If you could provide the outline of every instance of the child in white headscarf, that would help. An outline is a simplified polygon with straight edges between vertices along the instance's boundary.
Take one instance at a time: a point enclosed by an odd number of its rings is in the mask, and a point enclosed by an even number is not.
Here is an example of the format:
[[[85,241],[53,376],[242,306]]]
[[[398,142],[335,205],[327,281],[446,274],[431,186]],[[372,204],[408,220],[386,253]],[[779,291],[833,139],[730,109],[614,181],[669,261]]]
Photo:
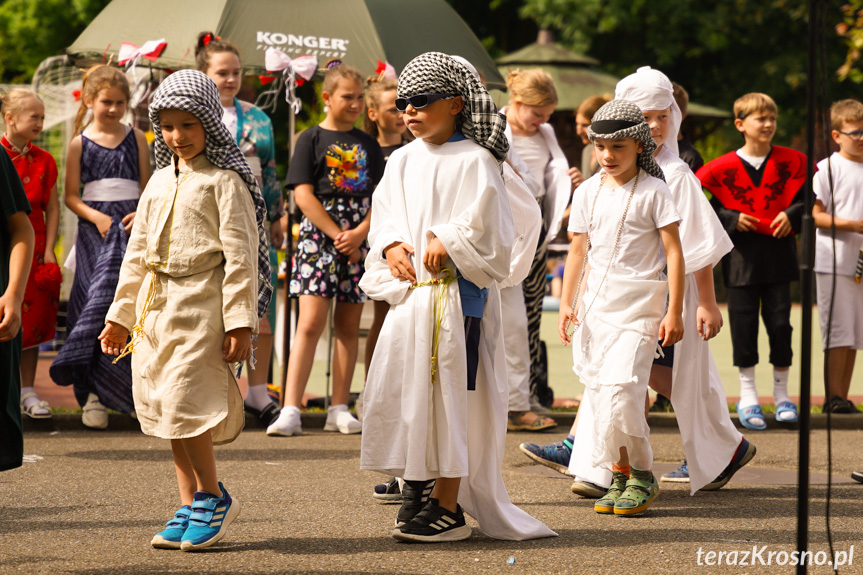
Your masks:
[[[661,72],[645,66],[619,82],[614,97],[630,100],[641,108],[658,148],[654,156],[662,170],[681,217],[680,234],[686,271],[686,286],[684,292],[684,319],[686,331],[683,340],[670,349],[663,349],[664,357],[654,362],[649,386],[672,400],[688,460],[676,471],[662,476],[664,480],[683,482],[690,480],[691,494],[700,489],[715,490],[725,485],[732,475],[755,455],[755,448],[736,429],[729,417],[724,390],[707,341],[719,333],[723,321],[715,299],[713,267],[734,247],[703,192],[699,181],[679,155],[677,137],[683,116],[674,98],[673,83]]]

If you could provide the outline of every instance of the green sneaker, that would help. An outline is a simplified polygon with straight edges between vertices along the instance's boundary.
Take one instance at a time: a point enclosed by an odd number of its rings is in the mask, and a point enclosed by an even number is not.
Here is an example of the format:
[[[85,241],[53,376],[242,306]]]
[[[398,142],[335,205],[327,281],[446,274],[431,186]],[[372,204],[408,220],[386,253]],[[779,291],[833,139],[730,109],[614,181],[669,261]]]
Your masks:
[[[658,482],[650,470],[644,471],[633,468],[631,471],[631,477],[626,483],[625,489],[615,503],[613,510],[614,514],[627,516],[643,513],[652,503],[659,493],[659,487]]]
[[[602,514],[614,514],[616,503],[624,492],[629,478],[623,473],[619,471],[613,471],[612,481],[611,485],[604,496],[597,500],[594,505],[595,512]]]

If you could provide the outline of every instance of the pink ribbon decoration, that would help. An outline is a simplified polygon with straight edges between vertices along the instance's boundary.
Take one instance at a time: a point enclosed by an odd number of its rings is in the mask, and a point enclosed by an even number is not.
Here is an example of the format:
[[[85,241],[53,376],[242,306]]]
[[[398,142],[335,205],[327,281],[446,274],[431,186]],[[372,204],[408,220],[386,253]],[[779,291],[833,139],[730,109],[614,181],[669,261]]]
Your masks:
[[[386,79],[396,81],[397,79],[397,74],[395,68],[388,62],[383,62],[378,59],[378,66],[375,72],[378,74],[378,79],[381,80]]]
[[[316,55],[305,55],[292,59],[283,51],[273,48],[268,48],[265,53],[265,67],[268,73],[282,73],[282,78],[277,87],[261,94],[258,99],[259,103],[273,97],[272,103],[255,104],[264,109],[271,107],[275,110],[276,102],[276,96],[284,84],[285,88],[285,99],[296,115],[300,112],[302,105],[301,101],[296,97],[295,90],[298,85],[302,85],[303,81],[311,81],[317,70],[318,63]]]
[[[149,41],[139,48],[138,46],[127,42],[122,42],[118,55],[118,64],[121,66],[142,57],[155,62],[167,45],[167,43],[163,37],[162,39]]]

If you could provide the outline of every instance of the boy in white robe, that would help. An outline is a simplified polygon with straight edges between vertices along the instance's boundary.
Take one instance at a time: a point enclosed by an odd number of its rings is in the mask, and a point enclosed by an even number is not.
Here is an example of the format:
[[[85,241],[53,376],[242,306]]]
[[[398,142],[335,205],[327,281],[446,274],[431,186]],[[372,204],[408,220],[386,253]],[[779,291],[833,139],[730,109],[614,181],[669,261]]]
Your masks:
[[[591,455],[591,465],[612,470],[612,485],[593,507],[597,513],[633,516],[645,512],[659,493],[658,483],[651,470],[653,458],[644,408],[651,365],[658,336],[663,345],[672,345],[682,338],[683,257],[678,234],[679,215],[652,154],[656,146],[640,109],[627,100],[613,100],[598,110],[588,131],[602,171],[583,184],[583,193],[573,200],[569,228],[573,235],[565,267],[561,302],[574,302],[571,309],[562,306],[559,315],[559,333],[564,346],[572,341],[574,370],[585,387],[585,396],[593,417],[593,429],[584,431],[597,437]],[[576,306],[583,283],[587,285],[581,303]],[[570,323],[576,325],[573,337],[569,333]],[[667,281],[662,269],[667,266]]]
[[[467,68],[443,53],[426,53],[412,60],[400,75],[397,104],[416,140],[392,154],[373,200],[369,256],[360,286],[368,296],[391,304],[369,371],[365,394],[361,467],[405,478],[405,498],[392,535],[398,540],[432,542],[462,540],[472,535],[460,506],[477,519],[481,530],[493,538],[520,540],[557,535],[511,503],[501,477],[507,408],[505,365],[503,357],[498,283],[509,277],[515,228],[500,165],[508,148],[503,132],[505,123],[487,92]]]

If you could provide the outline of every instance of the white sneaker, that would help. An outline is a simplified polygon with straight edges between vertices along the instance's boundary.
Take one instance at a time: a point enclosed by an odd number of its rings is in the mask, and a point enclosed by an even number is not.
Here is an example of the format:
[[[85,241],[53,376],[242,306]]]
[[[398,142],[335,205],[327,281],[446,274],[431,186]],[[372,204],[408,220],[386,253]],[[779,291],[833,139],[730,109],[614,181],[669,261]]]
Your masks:
[[[97,394],[90,393],[83,409],[82,419],[82,423],[86,426],[93,429],[106,429],[108,426],[108,415],[107,410],[99,401]]]
[[[294,406],[286,406],[282,408],[277,420],[267,427],[266,434],[270,436],[283,436],[302,435],[300,411],[298,407]]]
[[[347,405],[332,405],[328,410],[327,420],[324,427],[324,431],[338,431],[344,434],[354,434],[362,432],[362,425],[348,410]]]

